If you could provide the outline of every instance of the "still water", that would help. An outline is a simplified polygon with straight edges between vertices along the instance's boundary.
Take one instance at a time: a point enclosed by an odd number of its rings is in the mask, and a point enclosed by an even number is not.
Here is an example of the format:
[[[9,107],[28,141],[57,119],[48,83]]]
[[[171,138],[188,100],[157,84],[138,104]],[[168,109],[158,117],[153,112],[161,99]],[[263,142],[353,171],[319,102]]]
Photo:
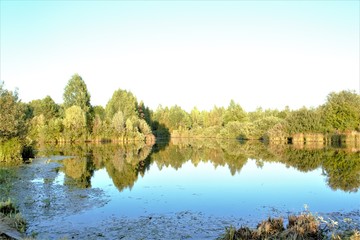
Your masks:
[[[237,225],[232,220],[240,221],[247,219],[261,220],[269,216],[285,216],[303,211],[306,204],[312,212],[319,214],[337,212],[345,213],[355,211],[359,215],[360,203],[360,155],[358,150],[325,148],[321,146],[271,146],[256,142],[242,144],[236,141],[201,141],[175,139],[168,144],[151,147],[144,145],[129,145],[125,146],[112,144],[79,146],[46,146],[39,149],[39,154],[51,159],[60,165],[51,177],[38,176],[31,180],[38,192],[47,192],[50,209],[60,205],[55,202],[61,200],[61,196],[71,202],[79,195],[73,194],[80,190],[84,202],[88,201],[87,191],[100,190],[94,194],[104,201],[100,204],[84,204],[84,209],[78,205],[78,211],[69,212],[62,216],[62,220],[74,226],[96,227],[101,223],[116,218],[137,220],[145,216],[150,219],[157,216],[171,216],[179,218],[179,213],[196,213],[195,218],[206,217],[229,220],[222,223]],[[45,223],[36,222],[37,215],[47,214],[38,209],[30,214],[34,220],[30,227],[31,231],[40,232],[39,228],[44,228]],[[43,222],[60,221],[53,215],[62,215],[53,209],[54,214]],[[44,205],[22,205],[29,209],[44,208]],[[55,160],[59,155],[72,156]],[[47,190],[41,190],[45,185],[49,186]],[[56,198],[51,197],[53,193],[60,196]],[[218,226],[218,232],[226,226]]]

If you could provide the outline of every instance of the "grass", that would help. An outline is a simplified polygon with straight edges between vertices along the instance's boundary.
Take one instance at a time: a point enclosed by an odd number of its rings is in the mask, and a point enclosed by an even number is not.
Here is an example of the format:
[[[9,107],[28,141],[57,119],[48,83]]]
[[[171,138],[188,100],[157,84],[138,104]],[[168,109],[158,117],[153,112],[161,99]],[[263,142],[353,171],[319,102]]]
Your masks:
[[[0,193],[1,191],[0,201],[4,201],[6,199],[10,196],[10,192],[14,181],[16,177],[15,172],[13,169],[5,168],[1,168],[0,166]]]
[[[20,232],[25,232],[26,230],[27,224],[25,220],[13,202],[9,199],[6,201],[4,201],[0,202],[0,212],[3,216],[9,220],[10,226],[15,228],[16,229]]]

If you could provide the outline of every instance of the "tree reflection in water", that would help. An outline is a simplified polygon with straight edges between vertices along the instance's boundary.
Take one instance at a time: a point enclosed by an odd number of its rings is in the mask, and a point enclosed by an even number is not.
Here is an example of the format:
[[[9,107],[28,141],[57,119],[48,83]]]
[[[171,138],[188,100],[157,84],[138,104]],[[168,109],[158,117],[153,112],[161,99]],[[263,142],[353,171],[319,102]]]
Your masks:
[[[249,159],[255,160],[258,167],[262,167],[265,162],[277,162],[304,172],[308,172],[320,168],[325,176],[328,185],[334,190],[340,190],[348,192],[356,192],[360,187],[360,149],[342,148],[333,148],[322,146],[305,145],[300,146],[294,145],[267,145],[257,141],[240,142],[231,140],[197,139],[172,139],[171,143],[163,148],[160,143],[154,147],[141,143],[136,143],[124,145],[118,144],[62,145],[43,147],[41,151],[48,155],[58,155],[74,156],[63,161],[63,166],[60,170],[65,173],[65,184],[83,188],[91,187],[91,178],[95,170],[105,168],[117,188],[121,191],[126,188],[132,188],[137,180],[139,175],[143,176],[153,162],[160,170],[164,167],[171,167],[177,170],[181,168],[184,163],[190,160],[195,167],[201,162],[211,162],[215,168],[219,166],[227,166],[232,175],[240,172]],[[52,154],[46,149],[51,149]]]

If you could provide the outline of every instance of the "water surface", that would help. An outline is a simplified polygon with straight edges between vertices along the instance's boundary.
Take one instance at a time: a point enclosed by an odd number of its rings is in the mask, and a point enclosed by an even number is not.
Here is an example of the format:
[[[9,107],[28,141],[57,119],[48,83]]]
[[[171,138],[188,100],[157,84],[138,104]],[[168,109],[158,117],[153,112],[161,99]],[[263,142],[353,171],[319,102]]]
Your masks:
[[[336,212],[353,214],[358,220],[360,205],[360,161],[359,152],[346,149],[320,148],[297,149],[292,146],[269,146],[259,143],[251,143],[241,144],[236,141],[177,141],[171,143],[167,146],[127,145],[47,146],[38,153],[47,156],[46,161],[57,165],[50,169],[51,174],[33,176],[30,183],[38,195],[34,201],[29,200],[22,204],[25,215],[31,216],[29,231],[37,232],[41,236],[51,237],[60,235],[73,236],[75,229],[91,232],[91,229],[108,238],[120,236],[131,238],[132,228],[149,228],[155,239],[165,237],[168,231],[180,231],[179,236],[194,238],[212,238],[221,233],[226,225],[252,224],[269,216],[282,216],[303,211],[306,204],[313,213],[328,214]],[[106,226],[108,230],[97,229]],[[27,171],[28,167],[24,167],[21,171]],[[72,156],[59,158],[59,155]],[[149,224],[150,219],[155,225]]]

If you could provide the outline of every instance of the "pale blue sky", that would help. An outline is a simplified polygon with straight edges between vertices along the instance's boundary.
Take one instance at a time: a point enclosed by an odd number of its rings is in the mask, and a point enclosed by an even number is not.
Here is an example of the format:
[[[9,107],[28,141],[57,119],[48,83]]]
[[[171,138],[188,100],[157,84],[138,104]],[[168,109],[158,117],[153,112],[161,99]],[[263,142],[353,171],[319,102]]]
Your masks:
[[[80,74],[87,84],[93,105],[105,105],[115,90],[119,88],[129,90],[154,110],[158,105],[169,106],[177,104],[187,110],[195,106],[201,109],[211,109],[214,105],[226,107],[232,98],[248,111],[260,106],[267,108],[282,108],[287,105],[293,108],[316,106],[323,103],[329,92],[351,89],[359,92],[359,30],[359,1],[77,1],[1,1],[0,78],[8,89],[19,88],[20,96],[24,102],[50,95],[56,102],[61,103],[64,86],[74,73]]]

